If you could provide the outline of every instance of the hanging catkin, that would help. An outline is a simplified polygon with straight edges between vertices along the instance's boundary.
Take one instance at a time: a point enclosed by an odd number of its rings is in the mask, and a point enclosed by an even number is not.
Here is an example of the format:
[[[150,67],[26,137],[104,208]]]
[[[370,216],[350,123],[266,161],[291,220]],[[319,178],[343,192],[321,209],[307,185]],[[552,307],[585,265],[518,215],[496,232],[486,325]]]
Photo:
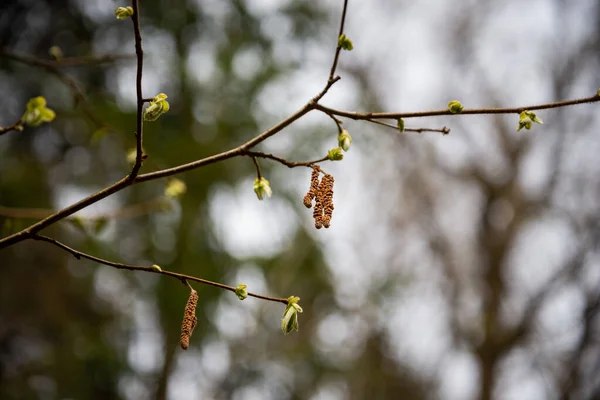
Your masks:
[[[332,215],[334,209],[333,200],[333,188],[334,180],[333,176],[329,175],[325,175],[322,179],[319,189],[321,191],[323,212],[322,223],[325,228],[329,228],[330,226]]]
[[[303,204],[308,208],[311,208],[312,204],[312,199],[316,197],[317,192],[319,184],[319,176],[320,168],[317,164],[311,168],[313,168],[311,175],[311,182],[310,187],[303,200]]]
[[[196,290],[192,289],[186,305],[183,319],[181,327],[181,331],[180,344],[182,349],[187,350],[189,346],[189,342],[192,334],[197,322],[197,317],[195,316],[195,312],[197,304],[198,299],[198,295]]]

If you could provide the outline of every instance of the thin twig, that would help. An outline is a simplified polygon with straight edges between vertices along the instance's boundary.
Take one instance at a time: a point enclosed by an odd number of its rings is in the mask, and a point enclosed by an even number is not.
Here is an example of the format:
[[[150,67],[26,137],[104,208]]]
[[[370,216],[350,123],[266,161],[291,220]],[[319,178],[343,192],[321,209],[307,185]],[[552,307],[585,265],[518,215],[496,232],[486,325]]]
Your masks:
[[[72,254],[75,258],[80,259],[82,258],[97,262],[115,268],[136,271],[141,271],[155,273],[172,277],[182,282],[192,281],[211,286],[230,291],[235,293],[236,288],[232,286],[227,285],[187,275],[159,269],[151,266],[138,266],[129,264],[113,262],[96,257],[74,249],[52,238],[41,235],[32,235],[31,239],[42,241],[52,244]],[[248,296],[254,297],[260,299],[287,304],[287,299],[267,296],[248,292]]]
[[[17,131],[22,130],[23,126],[23,123],[21,119],[19,119],[14,123],[8,126],[4,127],[0,127],[0,135],[4,134],[13,130]]]
[[[339,110],[324,106],[320,104],[315,104],[314,108],[327,114],[358,120],[391,119],[406,118],[426,117],[450,115],[451,116],[482,114],[518,114],[526,110],[530,111],[556,108],[582,104],[600,102],[600,96],[597,94],[590,97],[536,105],[518,107],[502,108],[487,108],[465,109],[461,113],[454,114],[447,109],[416,112],[386,112],[364,113],[352,112]]]
[[[260,180],[262,177],[260,166],[256,157],[257,156],[251,156],[253,162],[255,166],[257,174],[257,178]]]
[[[418,133],[429,132],[437,132],[441,133],[445,135],[450,133],[450,128],[444,127],[439,129],[433,128],[405,128],[403,132],[414,132]],[[367,119],[366,121],[391,128],[398,131],[398,126],[396,125],[377,120],[371,119]]]
[[[299,162],[295,162],[287,160],[269,153],[248,151],[243,153],[255,159],[256,157],[261,158],[270,159],[276,161],[290,168],[300,167],[303,166],[307,167],[311,167],[315,164],[329,160],[328,159],[328,155],[320,159],[316,160]]]
[[[136,159],[129,177],[133,180],[138,174],[144,160],[143,147],[143,109],[145,101],[142,92],[143,62],[142,35],[141,35],[139,17],[139,0],[132,0],[132,5],[134,12],[131,18],[133,22],[135,45],[135,49],[137,61],[136,84],[137,109],[136,118],[136,130],[135,134],[136,138]]]
[[[346,15],[348,0],[344,0],[342,15],[339,28],[339,32],[336,41],[336,48],[333,63],[330,72],[329,76],[328,81],[332,81],[334,78],[341,50],[342,49],[339,43],[339,39],[344,32],[344,27]]]
[[[335,123],[339,133],[341,133],[343,130],[343,126],[342,128],[343,122],[339,119],[335,117],[335,116],[331,114],[327,114],[334,122]]]

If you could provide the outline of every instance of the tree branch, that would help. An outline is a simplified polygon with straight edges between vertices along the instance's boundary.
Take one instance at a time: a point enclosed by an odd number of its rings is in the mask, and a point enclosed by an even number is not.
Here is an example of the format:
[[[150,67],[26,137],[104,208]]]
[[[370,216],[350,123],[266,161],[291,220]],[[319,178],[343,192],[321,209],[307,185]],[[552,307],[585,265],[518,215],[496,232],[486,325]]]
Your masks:
[[[339,38],[344,32],[344,27],[346,15],[348,0],[344,0],[344,2],[338,35],[336,39],[336,48],[333,63],[330,72],[329,76],[328,81],[332,81],[336,78],[334,78],[341,50],[342,49],[339,43]]]
[[[280,157],[274,155],[269,153],[257,152],[247,151],[242,154],[249,156],[253,158],[261,158],[270,159],[278,162],[290,168],[299,167],[301,166],[310,167],[317,163],[322,162],[329,160],[328,155],[320,159],[311,161],[297,162],[290,161]]]
[[[486,114],[518,114],[526,110],[530,111],[556,108],[582,104],[600,102],[600,96],[596,94],[590,97],[536,105],[518,107],[502,108],[483,108],[465,109],[461,112],[456,114],[452,113],[449,109],[426,111],[416,112],[388,112],[362,113],[339,110],[324,106],[320,104],[316,104],[314,108],[327,114],[358,120],[393,119],[440,116],[448,115],[452,116],[463,115]]]
[[[144,158],[143,149],[143,109],[145,100],[142,93],[143,61],[142,39],[141,35],[139,17],[139,0],[132,0],[132,5],[134,12],[131,18],[133,22],[135,45],[135,49],[137,61],[136,82],[137,111],[136,116],[136,130],[135,134],[136,138],[136,159],[129,177],[133,180],[137,176],[142,164]]]
[[[182,282],[192,281],[230,291],[235,293],[236,288],[231,286],[191,276],[164,270],[151,266],[139,266],[128,264],[114,262],[90,255],[72,248],[52,238],[41,235],[32,235],[30,239],[46,242],[58,247],[70,253],[78,260],[82,258],[115,268],[128,270],[149,272],[167,276],[177,279]],[[287,299],[267,296],[248,292],[248,296],[254,297],[259,299],[286,304],[288,303]]]
[[[450,129],[444,126],[444,127],[439,129],[431,128],[405,128],[403,132],[413,132],[417,133],[430,132],[437,132],[441,133],[445,135],[450,133]],[[366,121],[376,124],[389,127],[397,131],[398,131],[398,126],[393,124],[388,123],[374,119],[366,119]]]

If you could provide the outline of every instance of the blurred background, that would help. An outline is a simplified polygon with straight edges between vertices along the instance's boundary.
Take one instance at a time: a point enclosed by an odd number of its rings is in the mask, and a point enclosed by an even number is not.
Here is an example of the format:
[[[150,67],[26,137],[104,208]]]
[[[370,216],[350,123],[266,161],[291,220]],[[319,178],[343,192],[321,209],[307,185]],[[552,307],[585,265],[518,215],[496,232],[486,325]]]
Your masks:
[[[7,399],[596,399],[600,398],[600,162],[600,120],[596,104],[537,112],[545,123],[517,133],[518,115],[444,117],[406,120],[406,128],[451,128],[451,134],[400,132],[364,122],[343,121],[354,141],[343,162],[322,164],[335,178],[333,227],[317,231],[301,200],[309,185],[310,170],[260,160],[275,195],[260,203],[251,189],[256,174],[250,158],[237,158],[179,175],[189,190],[177,201],[163,196],[168,180],[143,183],[122,191],[43,232],[71,246],[101,258],[140,265],[159,264],[162,268],[234,285],[246,282],[250,291],[280,297],[301,296],[300,331],[283,337],[279,325],[284,306],[251,298],[241,302],[231,293],[199,285],[198,321],[188,352],[179,349],[179,330],[188,290],[174,279],[113,269],[73,257],[50,244],[27,241],[1,251],[0,264],[0,398]],[[467,107],[518,106],[590,96],[600,87],[600,3],[591,0],[486,0],[444,1],[374,0],[368,2],[350,1],[345,29],[356,49],[341,55],[338,81],[321,103],[350,111],[416,111],[445,108],[449,100],[458,99]],[[145,127],[145,151],[150,155],[141,172],[176,166],[237,146],[299,109],[325,85],[335,48],[342,1],[274,0],[141,0],[145,97],[167,92],[172,111]],[[2,238],[123,177],[130,169],[126,154],[135,144],[135,59],[49,70],[0,55],[0,127],[19,119],[29,98],[42,94],[58,115],[54,123],[0,136],[0,227]],[[115,20],[116,1],[57,0],[4,0],[0,5],[0,49],[50,61],[49,48],[57,45],[66,57],[134,53],[132,22]],[[297,161],[319,158],[336,145],[337,129],[329,117],[314,111],[256,149]]]

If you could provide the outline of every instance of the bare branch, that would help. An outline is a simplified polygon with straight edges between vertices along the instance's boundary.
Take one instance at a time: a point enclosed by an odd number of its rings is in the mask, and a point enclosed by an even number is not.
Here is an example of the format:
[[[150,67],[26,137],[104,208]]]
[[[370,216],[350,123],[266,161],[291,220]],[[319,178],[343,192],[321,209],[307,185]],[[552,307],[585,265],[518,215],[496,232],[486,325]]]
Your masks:
[[[333,63],[330,72],[328,80],[330,82],[336,78],[334,78],[339,58],[340,53],[342,48],[338,40],[340,36],[344,33],[344,29],[348,0],[344,0],[344,3],[342,13],[339,30],[338,36],[336,39],[336,43],[337,47],[336,48]]]
[[[297,162],[290,161],[280,157],[274,155],[269,153],[257,152],[248,151],[243,153],[243,155],[247,155],[253,158],[264,158],[273,160],[278,162],[290,168],[298,167],[303,166],[307,167],[311,167],[315,164],[326,161],[328,160],[328,156],[323,157],[323,158],[311,161]]]
[[[137,61],[136,82],[137,111],[136,116],[136,158],[129,178],[134,179],[137,175],[142,165],[144,159],[143,148],[143,109],[145,101],[142,92],[143,62],[143,57],[142,40],[139,19],[139,0],[132,0],[132,5],[134,12],[131,18],[133,22],[135,45],[135,49]]]
[[[483,108],[465,109],[458,113],[452,113],[449,109],[414,112],[389,112],[361,113],[338,110],[324,106],[320,104],[316,104],[314,108],[327,114],[358,120],[391,119],[441,116],[450,115],[448,116],[483,114],[518,114],[525,111],[539,110],[557,108],[588,103],[600,102],[600,96],[596,94],[590,97],[536,105],[518,107],[502,108]]]
[[[39,235],[32,235],[31,238],[35,240],[50,243],[72,254],[75,258],[80,259],[82,258],[97,262],[114,268],[135,271],[141,271],[159,274],[175,278],[182,282],[192,281],[211,286],[230,291],[234,293],[236,288],[231,286],[191,276],[164,270],[151,266],[139,266],[128,264],[114,262],[90,255],[72,248],[50,237]],[[248,292],[248,296],[264,300],[287,304],[287,299],[267,296]]]
[[[413,132],[417,133],[430,132],[437,132],[441,133],[445,135],[450,133],[450,128],[444,127],[439,129],[433,128],[405,128],[403,132]],[[366,121],[374,123],[379,125],[386,126],[398,131],[398,126],[393,124],[388,123],[374,119],[367,119]]]

